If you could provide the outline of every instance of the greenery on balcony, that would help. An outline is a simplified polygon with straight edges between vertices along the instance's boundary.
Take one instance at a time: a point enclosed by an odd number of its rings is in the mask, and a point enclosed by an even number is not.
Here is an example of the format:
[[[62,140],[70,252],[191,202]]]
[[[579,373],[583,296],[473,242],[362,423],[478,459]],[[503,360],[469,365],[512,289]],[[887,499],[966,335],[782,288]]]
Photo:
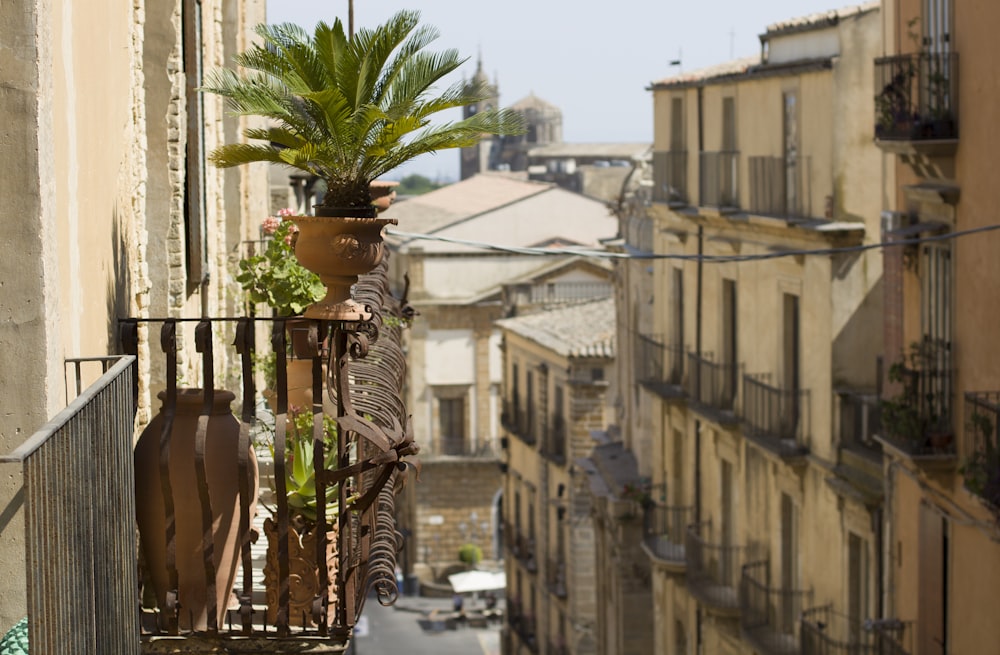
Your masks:
[[[933,53],[923,52],[877,58],[875,62],[876,93],[875,100],[875,135],[877,139],[913,141],[958,139],[957,106],[958,91],[957,86],[958,58],[955,53]]]
[[[966,488],[989,504],[1000,521],[1000,446],[997,429],[1000,424],[1000,392],[966,392],[965,397],[965,409],[966,421],[963,442],[963,460],[961,470]]]
[[[927,341],[912,344],[908,353],[889,366],[887,377],[890,384],[896,389],[896,393],[880,401],[880,414],[883,436],[895,445],[911,455],[954,454],[954,432],[952,426],[950,394],[951,390],[948,346]]]

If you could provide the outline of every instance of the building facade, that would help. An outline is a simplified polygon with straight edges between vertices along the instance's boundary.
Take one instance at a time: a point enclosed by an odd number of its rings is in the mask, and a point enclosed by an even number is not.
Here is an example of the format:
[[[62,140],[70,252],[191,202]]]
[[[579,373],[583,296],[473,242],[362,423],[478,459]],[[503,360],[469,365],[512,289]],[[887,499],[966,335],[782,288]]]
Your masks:
[[[507,623],[504,630],[505,654],[544,653],[555,655],[603,653],[595,635],[597,571],[594,566],[594,534],[590,513],[590,478],[576,462],[589,454],[594,444],[592,432],[605,430],[614,417],[611,403],[617,384],[613,365],[615,353],[614,302],[609,298],[497,321],[503,340],[504,402],[503,421],[505,452],[504,462],[503,524],[507,581]]]
[[[0,270],[0,359],[0,386],[4,391],[5,412],[0,421],[0,452],[9,453],[75,396],[73,359],[119,353],[117,318],[126,317],[220,315],[243,305],[230,275],[240,246],[267,212],[264,166],[219,171],[207,165],[205,153],[221,142],[237,140],[244,121],[225,115],[220,99],[197,94],[203,69],[224,65],[252,39],[252,26],[264,20],[263,0],[218,0],[142,3],[102,0],[90,3],[13,2],[1,10],[0,39],[5,45],[0,110],[8,123],[0,149],[7,166],[0,187],[0,198],[18,214],[10,223]],[[0,594],[0,633],[24,615],[24,549],[23,518],[18,510],[19,479],[4,474],[0,505],[8,520],[0,533],[0,560],[8,580]],[[163,373],[155,365],[139,372],[139,424],[149,422],[156,388],[163,383]],[[186,328],[180,370],[193,382],[198,358]],[[82,366],[81,380],[84,387],[100,375],[100,365]],[[140,347],[146,353],[150,337],[143,332]]]

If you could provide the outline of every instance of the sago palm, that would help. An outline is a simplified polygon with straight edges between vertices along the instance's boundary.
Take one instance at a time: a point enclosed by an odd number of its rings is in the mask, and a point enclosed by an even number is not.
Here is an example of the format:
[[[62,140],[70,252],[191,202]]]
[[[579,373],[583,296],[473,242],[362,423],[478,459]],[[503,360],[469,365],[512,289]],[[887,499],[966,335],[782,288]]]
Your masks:
[[[322,205],[334,207],[362,207],[370,205],[369,182],[421,154],[473,145],[485,135],[523,132],[521,115],[507,110],[482,111],[460,121],[431,125],[430,118],[441,111],[476,103],[490,96],[485,84],[457,82],[437,95],[431,87],[466,61],[453,49],[432,53],[423,49],[439,36],[436,28],[418,25],[419,12],[403,10],[375,29],[360,29],[352,36],[346,35],[342,22],[318,23],[312,35],[294,24],[259,25],[256,30],[262,41],[234,58],[244,72],[222,69],[209,74],[204,90],[224,96],[230,109],[237,114],[267,117],[270,127],[245,130],[249,143],[226,144],[214,150],[210,157],[216,166],[229,167],[260,161],[284,164],[324,179],[328,187]]]

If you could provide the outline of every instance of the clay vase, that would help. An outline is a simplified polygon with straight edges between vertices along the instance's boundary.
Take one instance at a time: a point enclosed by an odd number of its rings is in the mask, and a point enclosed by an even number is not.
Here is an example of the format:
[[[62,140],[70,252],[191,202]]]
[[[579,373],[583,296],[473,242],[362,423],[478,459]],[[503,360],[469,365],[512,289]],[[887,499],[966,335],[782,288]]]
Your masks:
[[[176,564],[178,579],[178,626],[181,631],[204,631],[208,629],[209,598],[202,548],[202,511],[195,462],[195,439],[204,396],[203,390],[178,388],[176,413],[169,439],[168,471],[175,518]],[[222,630],[240,556],[240,546],[247,535],[240,534],[240,511],[238,454],[240,424],[229,408],[235,397],[232,392],[216,389],[205,442],[205,468],[212,522],[212,559],[215,569],[215,625]],[[162,409],[140,436],[134,451],[136,484],[137,520],[144,557],[159,609],[165,610],[170,581],[167,565],[167,537],[166,514],[160,472],[160,443],[165,417]],[[249,526],[255,517],[258,492],[258,468],[252,445],[248,454]],[[165,405],[166,392],[157,395]]]
[[[316,560],[316,531],[301,531],[290,523],[288,535],[289,569],[289,625],[299,627],[316,627],[312,614],[313,599],[319,594],[319,578]],[[272,625],[276,624],[279,600],[278,569],[278,535],[276,522],[269,517],[264,523],[264,532],[267,538],[266,562],[263,570],[267,608],[267,622]],[[326,553],[328,610],[327,617],[328,626],[332,626],[335,617],[336,601],[336,577],[338,562],[336,543],[337,531],[333,529],[326,533]]]
[[[295,254],[301,265],[318,275],[327,289],[327,295],[305,311],[304,316],[311,319],[345,321],[361,321],[371,319],[371,314],[360,304],[351,298],[351,287],[358,281],[358,276],[369,272],[381,262],[384,252],[382,231],[385,226],[398,223],[395,219],[387,219],[334,216],[297,216],[292,218],[299,228],[295,249]],[[317,214],[322,214],[326,208],[316,207]]]

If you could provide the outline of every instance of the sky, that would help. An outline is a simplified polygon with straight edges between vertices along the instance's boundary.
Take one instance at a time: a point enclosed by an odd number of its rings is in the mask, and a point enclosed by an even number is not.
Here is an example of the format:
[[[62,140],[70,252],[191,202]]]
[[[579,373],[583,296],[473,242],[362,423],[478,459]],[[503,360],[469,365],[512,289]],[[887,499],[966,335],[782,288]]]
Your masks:
[[[487,3],[474,0],[427,0],[419,5],[383,0],[354,0],[355,25],[373,27],[401,9],[419,9],[422,22],[437,27],[441,36],[426,49],[433,51],[455,48],[469,60],[440,86],[473,76],[480,55],[487,75],[499,84],[501,106],[507,106],[532,93],[561,108],[563,115],[563,141],[573,143],[596,142],[652,142],[652,97],[647,88],[654,81],[735,58],[760,54],[759,34],[771,23],[858,3],[833,0],[617,0],[606,4],[570,2],[566,0],[507,0]],[[320,20],[331,23],[338,17],[347,22],[348,0],[267,0],[268,23],[294,22],[310,29]],[[396,179],[413,172],[441,182],[458,179],[458,151],[448,150],[414,160],[387,177]],[[458,110],[441,113],[441,120],[459,120]],[[680,58],[680,67],[670,64]]]

